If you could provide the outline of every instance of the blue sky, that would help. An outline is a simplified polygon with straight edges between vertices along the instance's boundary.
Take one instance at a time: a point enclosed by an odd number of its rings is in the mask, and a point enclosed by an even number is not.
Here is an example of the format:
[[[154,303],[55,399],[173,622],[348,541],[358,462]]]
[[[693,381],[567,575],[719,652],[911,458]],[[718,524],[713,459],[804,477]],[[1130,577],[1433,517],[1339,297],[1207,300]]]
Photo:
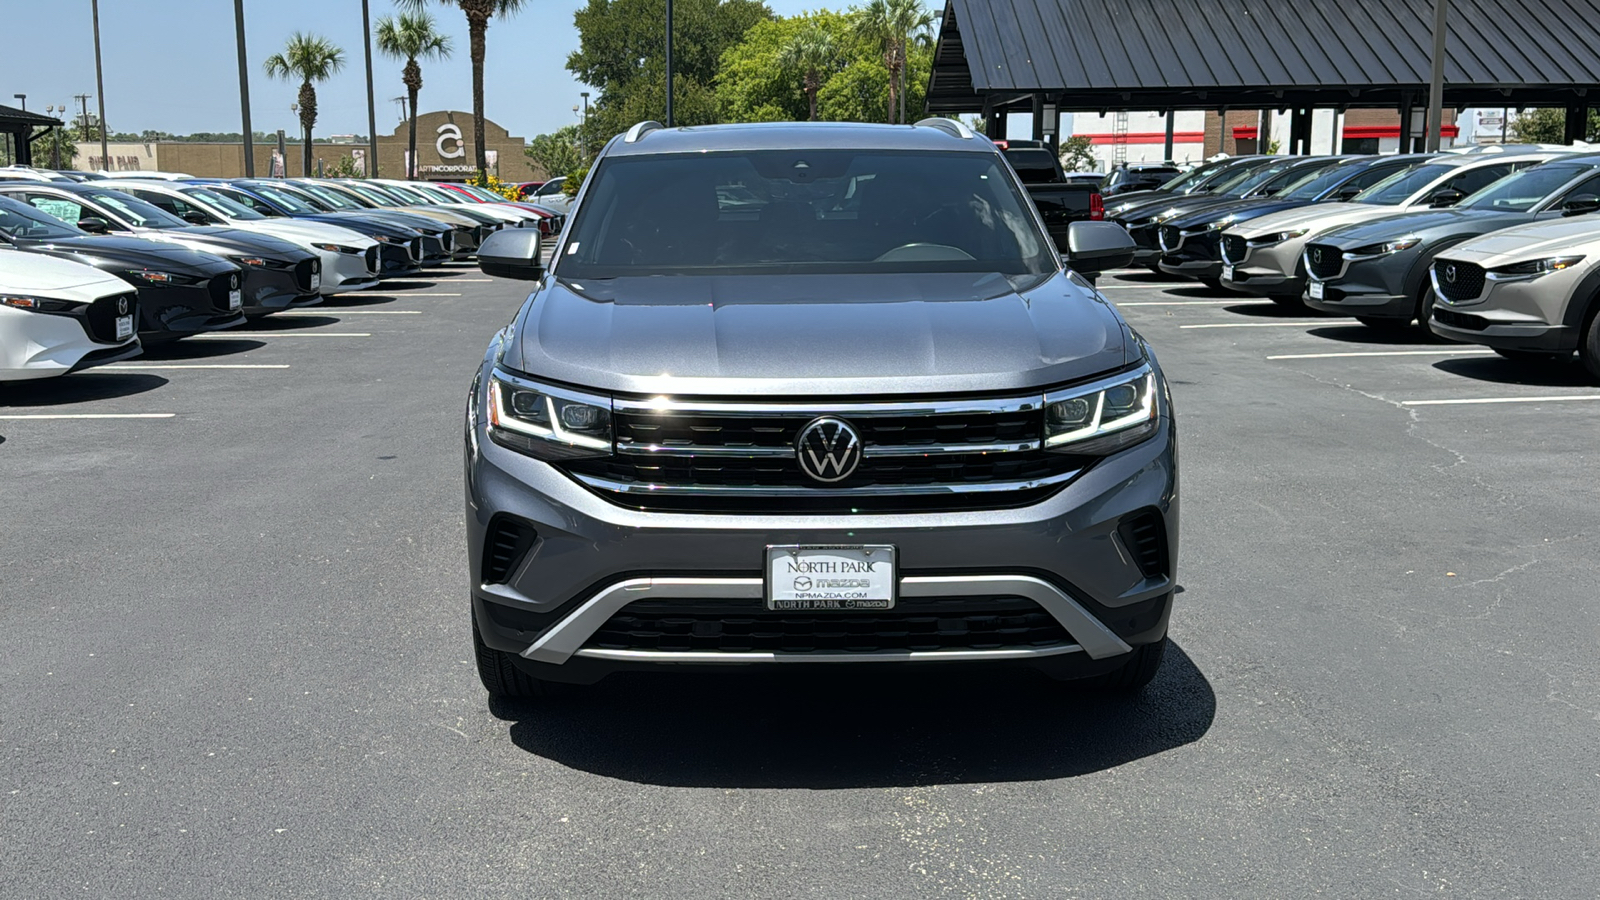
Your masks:
[[[241,130],[232,0],[100,0],[100,13],[107,121],[112,131],[160,130],[175,133]],[[360,0],[244,0],[254,129],[299,131],[292,111],[298,86],[265,78],[261,64],[297,29],[323,34],[347,51],[344,72],[319,87],[319,134],[367,132]],[[491,21],[487,39],[486,114],[518,136],[531,137],[576,120],[571,110],[583,89],[563,67],[578,42],[572,14],[583,4],[574,0],[533,0],[514,19]],[[43,112],[47,105],[76,105],[73,94],[96,94],[90,0],[48,0],[42,3],[7,2],[4,20],[12,36],[0,58],[0,104],[17,105],[12,94],[26,93],[28,109]],[[457,44],[453,58],[423,65],[422,110],[472,108],[465,18],[458,9],[437,4],[432,13]],[[399,123],[400,64],[379,56],[373,58],[378,133],[390,133]],[[827,5],[796,0],[766,0],[779,15]],[[370,0],[373,19],[395,12],[391,0]]]

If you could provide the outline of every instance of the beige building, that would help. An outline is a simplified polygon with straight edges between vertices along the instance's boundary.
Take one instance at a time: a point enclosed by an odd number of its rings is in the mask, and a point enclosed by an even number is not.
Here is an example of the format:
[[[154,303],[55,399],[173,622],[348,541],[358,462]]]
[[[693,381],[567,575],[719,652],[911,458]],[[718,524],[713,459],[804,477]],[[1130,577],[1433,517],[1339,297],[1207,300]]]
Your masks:
[[[100,157],[98,142],[79,142],[74,168],[92,171],[158,171],[184,173],[200,177],[242,177],[244,173],[244,151],[241,143],[156,142],[152,143],[109,143],[105,160]],[[423,114],[417,121],[417,176],[423,180],[462,181],[476,171],[471,112],[442,111]],[[490,171],[505,181],[539,180],[543,176],[524,155],[525,142],[491,120],[485,120],[485,141]],[[393,133],[378,135],[379,174],[384,177],[405,178],[408,125],[403,121]],[[366,144],[320,143],[313,145],[313,175],[320,160],[325,171],[344,163],[351,163],[360,171],[365,167]],[[255,174],[261,178],[273,174],[276,143],[254,144]],[[302,145],[290,135],[285,136],[284,174],[295,176],[302,174]]]

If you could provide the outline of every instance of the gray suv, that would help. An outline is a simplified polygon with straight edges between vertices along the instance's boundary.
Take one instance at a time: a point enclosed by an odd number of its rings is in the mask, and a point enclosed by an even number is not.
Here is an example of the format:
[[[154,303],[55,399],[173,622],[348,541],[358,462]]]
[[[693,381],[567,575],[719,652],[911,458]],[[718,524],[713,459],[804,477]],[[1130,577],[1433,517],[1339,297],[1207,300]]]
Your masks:
[[[934,119],[909,128],[852,124],[764,124],[671,129],[645,122],[612,140],[597,159],[545,271],[534,229],[494,233],[478,251],[485,273],[539,281],[510,324],[493,338],[471,389],[465,424],[467,524],[475,653],[483,684],[495,697],[538,697],[554,683],[588,683],[620,669],[784,664],[1031,665],[1061,679],[1088,677],[1109,688],[1138,689],[1154,676],[1165,648],[1178,544],[1177,452],[1170,397],[1151,349],[1080,276],[1129,263],[1133,243],[1117,225],[1076,222],[1057,248],[1006,160],[990,141],[952,120]]]

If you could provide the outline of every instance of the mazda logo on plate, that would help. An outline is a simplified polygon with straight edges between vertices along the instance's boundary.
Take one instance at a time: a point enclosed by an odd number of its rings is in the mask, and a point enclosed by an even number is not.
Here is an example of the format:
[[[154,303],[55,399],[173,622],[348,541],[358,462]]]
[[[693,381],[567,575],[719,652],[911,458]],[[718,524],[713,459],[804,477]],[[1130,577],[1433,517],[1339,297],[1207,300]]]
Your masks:
[[[796,440],[796,453],[801,470],[812,479],[826,483],[838,482],[850,476],[861,462],[862,450],[859,434],[846,421],[830,417],[823,417],[814,420],[801,429]]]
[[[1447,282],[1453,284],[1457,281],[1457,267],[1453,264],[1448,264],[1444,270],[1444,277]]]
[[[125,297],[119,297],[117,301],[117,310],[119,316],[127,315],[129,308],[128,299]]]

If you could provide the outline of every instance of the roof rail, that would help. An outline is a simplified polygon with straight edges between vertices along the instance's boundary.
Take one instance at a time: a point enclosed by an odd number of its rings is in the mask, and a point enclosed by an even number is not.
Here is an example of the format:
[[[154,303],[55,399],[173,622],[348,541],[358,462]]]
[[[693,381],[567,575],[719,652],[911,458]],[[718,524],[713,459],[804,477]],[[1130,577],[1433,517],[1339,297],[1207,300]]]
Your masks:
[[[968,126],[956,119],[940,117],[929,117],[914,123],[920,127],[930,127],[937,128],[959,139],[968,140],[973,139],[975,134]]]
[[[649,120],[637,123],[628,130],[624,138],[624,143],[634,143],[640,140],[648,133],[665,127],[660,122]]]

